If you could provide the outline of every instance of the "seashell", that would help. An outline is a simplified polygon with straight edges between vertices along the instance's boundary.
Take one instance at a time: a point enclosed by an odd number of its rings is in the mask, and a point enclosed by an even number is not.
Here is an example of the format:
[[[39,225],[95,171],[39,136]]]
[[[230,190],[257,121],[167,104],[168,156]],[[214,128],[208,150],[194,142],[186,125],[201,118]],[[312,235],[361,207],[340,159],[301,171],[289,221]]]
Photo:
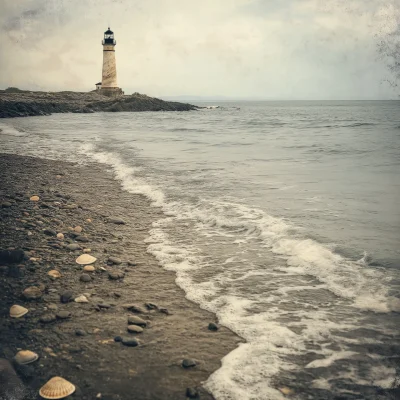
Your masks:
[[[89,218],[85,220],[87,221],[85,222],[91,223],[92,221],[93,220]]]
[[[39,196],[35,195],[33,196],[32,197],[31,195],[30,200],[36,202],[40,200]]]
[[[39,393],[42,398],[47,399],[61,399],[66,397],[72,394],[76,389],[74,385],[68,381],[61,377],[56,376],[52,378],[40,389]]]
[[[280,390],[279,391],[285,395],[286,397],[286,395],[290,395],[294,394],[294,391],[291,389],[287,387],[282,387],[278,389]]]
[[[15,318],[19,318],[26,314],[29,310],[21,306],[17,305],[13,305],[10,309],[10,317]]]
[[[94,262],[98,259],[88,254],[81,254],[76,260],[77,263],[81,265],[86,265],[94,263]]]
[[[29,287],[24,290],[23,293],[24,298],[28,300],[37,299],[41,298],[43,294],[42,293],[42,292],[38,287],[34,286],[30,287]]]
[[[91,251],[91,249],[89,248],[84,248],[83,251],[85,253],[90,253]]]
[[[74,301],[78,303],[88,303],[88,300],[86,296],[82,295],[78,296],[77,299],[76,297]]]
[[[95,267],[92,265],[87,265],[82,269],[87,272],[91,272],[95,271]]]
[[[61,277],[61,273],[59,271],[55,270],[50,270],[48,273],[49,276],[55,278],[59,278]]]
[[[81,226],[76,226],[75,228],[74,226],[74,231],[78,233],[81,233],[83,229],[82,228]]]
[[[57,237],[59,240],[63,240],[64,238],[64,234],[63,233],[59,233],[58,232]]]
[[[25,365],[31,363],[35,361],[39,358],[38,354],[35,353],[29,350],[21,350],[16,354],[15,359],[16,362],[21,365]]]

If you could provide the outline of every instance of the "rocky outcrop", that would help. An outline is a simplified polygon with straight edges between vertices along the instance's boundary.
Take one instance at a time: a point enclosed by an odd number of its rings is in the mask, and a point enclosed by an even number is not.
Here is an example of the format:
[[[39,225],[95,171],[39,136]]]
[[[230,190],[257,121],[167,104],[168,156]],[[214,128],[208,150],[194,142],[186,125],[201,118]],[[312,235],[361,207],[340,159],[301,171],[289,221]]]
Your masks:
[[[127,112],[150,111],[186,111],[195,110],[199,107],[190,104],[167,101],[137,93],[122,96],[112,99],[110,97],[104,96],[95,91],[91,92],[36,92],[26,91],[15,88],[10,88],[5,90],[0,90],[0,118],[7,118],[27,116],[48,115],[55,113],[90,113],[99,111],[106,112]]]

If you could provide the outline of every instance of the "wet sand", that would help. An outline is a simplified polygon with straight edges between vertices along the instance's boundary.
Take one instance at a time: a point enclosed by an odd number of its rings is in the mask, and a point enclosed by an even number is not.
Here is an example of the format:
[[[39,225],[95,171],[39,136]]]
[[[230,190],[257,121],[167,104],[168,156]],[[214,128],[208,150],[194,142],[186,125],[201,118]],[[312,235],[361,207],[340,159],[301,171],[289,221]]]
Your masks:
[[[209,322],[216,322],[215,316],[187,300],[184,293],[175,283],[175,274],[162,269],[153,256],[147,253],[145,240],[152,223],[162,214],[143,197],[122,191],[110,172],[97,164],[81,165],[13,155],[0,155],[0,249],[23,249],[26,257],[18,264],[0,263],[0,356],[12,362],[27,391],[26,399],[39,399],[38,390],[51,376],[60,375],[78,387],[70,399],[187,399],[187,388],[193,388],[190,394],[191,398],[213,399],[200,385],[221,365],[221,359],[243,340],[224,327],[214,331],[208,329]],[[82,281],[83,267],[74,261],[87,248],[91,249],[90,254],[97,258],[94,272],[87,272],[91,279],[87,282]],[[37,352],[41,358],[27,366],[18,366],[12,359],[20,348]],[[148,323],[141,334],[127,333],[128,316],[138,315]],[[30,309],[25,316],[15,319],[9,317],[9,309],[15,303]],[[28,300],[22,294],[23,290],[33,286],[40,287],[40,299]],[[141,343],[136,347],[129,347],[113,339],[119,336],[125,338],[135,338]],[[182,366],[183,359],[193,359],[197,365],[187,368]],[[60,296],[69,290],[72,302],[60,302]],[[87,295],[88,303],[78,303],[72,300],[83,294]],[[61,273],[61,278],[50,278],[48,271],[56,269]],[[125,306],[133,304],[141,308],[138,314]],[[119,257],[121,264],[111,264],[109,257]],[[67,245],[75,243],[81,247],[77,250],[68,250]],[[83,227],[80,235],[71,229],[77,226]],[[49,320],[56,319],[51,322],[40,322],[41,318],[49,315]],[[61,320],[64,311],[70,312],[70,317]],[[37,202],[29,200],[34,194],[41,199]],[[64,239],[57,239],[55,233],[64,233]],[[123,219],[124,224],[116,224],[113,219]]]

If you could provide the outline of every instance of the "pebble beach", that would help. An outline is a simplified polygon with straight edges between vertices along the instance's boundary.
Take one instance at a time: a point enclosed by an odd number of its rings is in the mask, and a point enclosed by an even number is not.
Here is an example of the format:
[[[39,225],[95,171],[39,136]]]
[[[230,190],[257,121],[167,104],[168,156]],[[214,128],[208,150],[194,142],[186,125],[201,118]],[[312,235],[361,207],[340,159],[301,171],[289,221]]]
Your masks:
[[[160,267],[154,257],[146,251],[145,241],[149,230],[161,211],[153,207],[145,197],[124,192],[111,173],[98,164],[81,165],[37,158],[2,154],[0,158],[0,250],[0,399],[40,399],[39,390],[52,378],[58,375],[74,385],[75,389],[69,399],[160,399],[213,398],[201,385],[221,364],[221,359],[244,341],[225,327],[218,326],[215,316],[187,300],[184,293],[175,283],[175,274]],[[29,350],[39,357],[28,364],[19,363],[16,355],[22,350]],[[15,304],[29,311],[17,318],[10,317],[10,309]]]

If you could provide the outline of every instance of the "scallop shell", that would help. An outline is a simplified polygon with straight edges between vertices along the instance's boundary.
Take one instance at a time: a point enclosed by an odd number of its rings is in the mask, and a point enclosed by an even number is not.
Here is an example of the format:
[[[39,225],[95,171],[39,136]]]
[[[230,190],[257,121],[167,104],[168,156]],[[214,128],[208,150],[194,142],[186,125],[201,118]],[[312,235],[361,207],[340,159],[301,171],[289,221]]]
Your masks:
[[[17,305],[13,305],[10,309],[10,317],[15,318],[19,318],[26,314],[29,310],[21,306]]]
[[[47,399],[61,399],[66,397],[72,394],[76,389],[74,385],[68,381],[61,377],[56,376],[52,378],[40,389],[39,393],[42,398]]]
[[[49,276],[55,278],[59,278],[61,277],[61,273],[59,271],[55,270],[50,270],[48,273]]]
[[[30,199],[31,201],[35,201],[35,202],[39,201],[40,197],[39,199],[39,196],[35,195],[33,196],[31,196]]]
[[[25,365],[31,363],[35,361],[39,358],[38,354],[35,353],[29,350],[21,350],[16,354],[15,359],[16,362],[21,365]]]
[[[88,254],[82,254],[76,259],[76,263],[80,264],[81,265],[86,265],[94,263],[94,262],[98,259]]]

